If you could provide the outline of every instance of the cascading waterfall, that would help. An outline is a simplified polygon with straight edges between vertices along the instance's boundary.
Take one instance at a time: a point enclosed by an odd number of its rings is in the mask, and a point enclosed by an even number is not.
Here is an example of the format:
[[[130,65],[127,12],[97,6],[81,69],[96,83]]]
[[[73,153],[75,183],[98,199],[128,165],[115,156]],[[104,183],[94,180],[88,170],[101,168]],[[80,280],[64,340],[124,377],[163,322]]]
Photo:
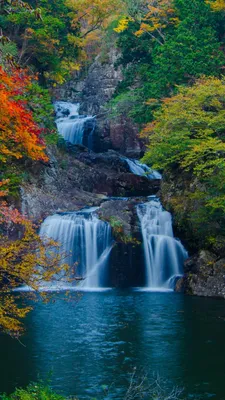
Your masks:
[[[144,253],[146,269],[146,287],[152,290],[159,290],[174,289],[176,277],[182,276],[183,272],[183,264],[188,255],[182,244],[174,238],[172,224],[172,218],[170,212],[164,211],[160,202],[156,197],[152,196],[148,203],[137,205],[137,211],[141,226],[143,239]]]
[[[124,158],[123,158],[127,163],[129,165],[130,171],[136,175],[142,176],[146,176],[149,179],[162,179],[162,175],[157,171],[152,169],[145,164],[143,164],[139,161],[134,159]]]
[[[67,263],[71,267],[70,280],[73,281],[73,277],[78,276],[84,279],[81,285],[86,288],[97,288],[104,287],[107,275],[107,265],[112,245],[112,241],[111,228],[109,224],[98,219],[95,213],[96,208],[91,208],[82,211],[62,214],[56,214],[47,218],[43,223],[41,227],[40,234],[41,238],[51,238],[60,244],[58,251],[64,256],[63,263]]]
[[[91,140],[93,132],[95,128],[95,117],[91,116],[83,116],[79,115],[79,109],[80,105],[78,104],[69,103],[60,101],[61,102],[55,102],[54,106],[56,114],[56,123],[59,134],[62,135],[66,142],[73,144],[78,144],[82,145],[84,140],[84,134],[85,126],[88,122],[92,124],[92,128],[88,138],[88,147],[91,148],[92,146]]]

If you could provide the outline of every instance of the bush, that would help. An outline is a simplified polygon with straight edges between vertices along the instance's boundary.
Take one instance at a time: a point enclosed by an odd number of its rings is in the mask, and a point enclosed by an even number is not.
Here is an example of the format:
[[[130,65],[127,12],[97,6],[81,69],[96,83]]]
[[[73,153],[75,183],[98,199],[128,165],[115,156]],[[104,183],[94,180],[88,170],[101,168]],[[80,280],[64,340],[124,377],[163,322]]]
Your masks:
[[[6,395],[4,394],[0,396],[0,400],[65,400],[65,398],[64,397],[59,395],[52,391],[52,390],[47,384],[41,382],[37,383],[30,383],[26,389],[16,389],[14,393],[10,395]]]

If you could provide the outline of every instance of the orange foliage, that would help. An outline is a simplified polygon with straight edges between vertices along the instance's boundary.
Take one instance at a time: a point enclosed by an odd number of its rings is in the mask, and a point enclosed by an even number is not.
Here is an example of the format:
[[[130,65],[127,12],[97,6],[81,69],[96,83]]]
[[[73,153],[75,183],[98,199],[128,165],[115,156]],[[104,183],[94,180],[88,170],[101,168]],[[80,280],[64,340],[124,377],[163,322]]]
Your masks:
[[[206,3],[210,4],[211,8],[212,6],[213,11],[219,12],[224,11],[225,11],[225,0],[206,0]]]
[[[8,206],[6,202],[1,199],[7,192],[2,191],[0,195],[0,232],[0,262],[0,329],[17,337],[23,332],[23,326],[21,321],[31,309],[31,307],[23,306],[18,306],[16,299],[11,291],[22,285],[26,285],[33,289],[32,295],[32,299],[35,299],[34,294],[38,291],[40,283],[49,281],[63,270],[65,274],[68,269],[67,265],[63,264],[64,255],[57,253],[58,244],[51,239],[43,241],[36,232],[36,227],[16,209]],[[0,182],[0,186],[6,185],[6,182]]]
[[[42,131],[34,121],[31,111],[27,107],[25,100],[19,100],[19,96],[25,93],[31,81],[30,77],[20,70],[14,70],[12,75],[7,74],[0,66],[0,96],[1,100],[0,117],[0,161],[5,163],[8,158],[13,158],[20,159],[24,156],[28,156],[34,160],[42,160],[47,161],[47,157],[44,152],[45,146],[44,142],[41,136]]]

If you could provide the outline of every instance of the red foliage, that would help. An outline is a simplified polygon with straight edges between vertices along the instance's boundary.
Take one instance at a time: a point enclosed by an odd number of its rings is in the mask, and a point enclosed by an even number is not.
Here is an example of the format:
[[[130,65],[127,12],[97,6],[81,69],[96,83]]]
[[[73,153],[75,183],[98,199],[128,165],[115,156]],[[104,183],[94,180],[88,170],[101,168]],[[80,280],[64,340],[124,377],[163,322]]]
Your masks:
[[[11,75],[7,74],[0,66],[0,95],[1,99],[0,120],[0,162],[6,162],[8,158],[13,157],[17,159],[27,156],[34,160],[42,160],[47,161],[47,157],[44,151],[45,147],[43,140],[40,136],[42,131],[35,122],[32,115],[32,112],[28,109],[26,101],[19,100],[17,97],[25,93],[28,87],[31,82],[31,78],[22,70],[14,70]]]

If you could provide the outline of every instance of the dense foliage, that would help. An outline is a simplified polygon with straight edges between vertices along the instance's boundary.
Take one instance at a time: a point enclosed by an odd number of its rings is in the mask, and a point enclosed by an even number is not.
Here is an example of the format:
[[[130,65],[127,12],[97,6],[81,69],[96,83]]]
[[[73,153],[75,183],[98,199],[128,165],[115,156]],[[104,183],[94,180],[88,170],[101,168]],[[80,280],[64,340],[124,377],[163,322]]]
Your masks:
[[[125,78],[117,90],[117,95],[112,104],[114,109],[121,110],[126,110],[135,121],[141,124],[152,120],[153,116],[151,111],[160,106],[161,99],[175,93],[178,84],[192,84],[194,80],[202,75],[211,76],[218,76],[222,73],[225,58],[222,49],[224,23],[218,13],[213,13],[208,3],[203,0],[188,1],[184,0],[163,0],[155,2],[151,0],[146,1],[134,0],[129,5],[127,12],[126,23],[124,23],[124,18],[120,21],[116,30],[119,34],[118,46],[122,54],[120,61],[124,68]],[[134,8],[130,8],[132,3],[139,3],[138,11]]]
[[[2,102],[2,106],[0,112],[0,120],[1,138],[0,136],[1,150],[0,159],[1,163],[6,163],[8,159],[12,160],[14,158],[19,159],[24,156],[28,156],[35,160],[48,160],[44,153],[44,143],[41,137],[41,130],[35,122],[32,113],[26,106],[26,102],[23,100],[18,100],[18,96],[22,95],[27,89],[30,83],[30,78],[22,72],[24,71],[16,70],[11,75],[7,74],[0,66],[0,93]]]
[[[32,77],[22,70],[13,68],[9,74],[0,67],[0,91],[2,103],[0,113],[0,129],[1,133],[0,138],[1,151],[0,158],[0,179],[10,179],[7,189],[10,189],[10,194],[15,194],[24,171],[24,160],[28,158],[35,160],[48,161],[45,151],[45,137],[52,136],[51,115],[48,111],[48,96],[40,87]],[[39,124],[44,123],[48,116],[49,129],[45,123],[45,128],[41,128]]]
[[[77,28],[72,26],[72,21],[70,17],[70,10],[62,0],[55,0],[50,2],[43,0],[36,2],[31,0],[26,2],[23,7],[20,4],[12,2],[10,5],[6,2],[0,19],[4,34],[8,37],[10,41],[16,44],[18,51],[18,61],[22,66],[32,65],[35,71],[39,73],[42,82],[49,81],[63,82],[71,71],[79,68],[77,61],[79,50],[79,45],[77,35]]]
[[[92,53],[96,53],[95,42],[101,38],[100,33],[108,24],[111,20],[112,16],[116,14],[117,10],[121,10],[122,0],[106,0],[102,1],[96,0],[91,2],[88,0],[55,0],[51,1],[41,0],[36,1],[30,0],[25,2],[19,1],[9,2],[5,0],[0,15],[0,24],[4,33],[4,44],[10,42],[11,47],[8,46],[8,53],[15,54],[15,44],[18,54],[17,61],[24,66],[30,65],[35,72],[38,72],[41,83],[46,84],[62,83],[71,76],[71,72],[79,70]],[[4,47],[2,51],[7,50]]]
[[[217,235],[225,235],[224,225],[225,205],[225,102],[225,82],[216,78],[203,78],[189,88],[181,87],[178,94],[171,98],[165,99],[161,109],[154,114],[154,122],[146,126],[143,133],[149,136],[148,150],[144,157],[144,161],[164,170],[167,175],[172,174],[180,175],[185,182],[185,188],[182,194],[172,196],[169,201],[179,214],[180,224],[182,220],[182,214],[185,214],[185,219],[189,224],[189,231],[194,232],[195,240],[207,241],[209,245],[213,243]]]

